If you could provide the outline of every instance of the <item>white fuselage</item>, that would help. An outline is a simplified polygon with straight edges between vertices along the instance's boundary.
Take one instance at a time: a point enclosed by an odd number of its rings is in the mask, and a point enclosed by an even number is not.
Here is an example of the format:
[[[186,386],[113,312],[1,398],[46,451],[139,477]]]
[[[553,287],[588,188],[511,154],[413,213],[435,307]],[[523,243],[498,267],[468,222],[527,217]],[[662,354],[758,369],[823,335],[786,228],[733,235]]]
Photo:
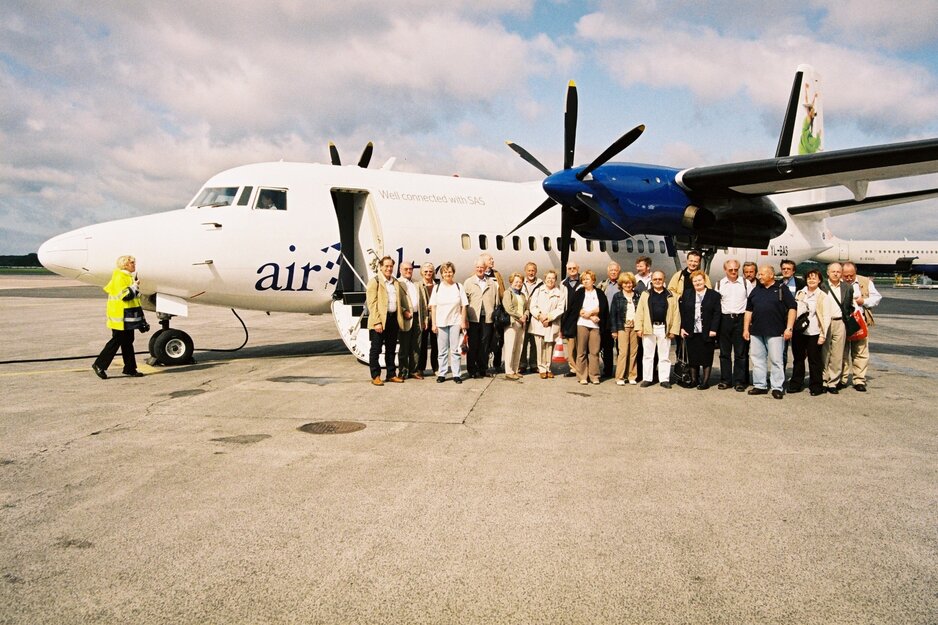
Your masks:
[[[258,310],[315,313],[327,312],[338,282],[343,250],[364,281],[374,274],[369,262],[385,255],[417,263],[454,261],[459,279],[470,275],[480,252],[492,253],[502,274],[521,270],[526,262],[535,261],[542,275],[549,267],[561,272],[558,247],[559,211],[548,211],[510,237],[503,236],[546,197],[539,182],[516,183],[303,163],[264,163],[228,169],[209,180],[204,188],[231,188],[231,205],[197,207],[195,200],[183,209],[85,227],[50,239],[39,250],[43,264],[57,273],[95,284],[106,284],[119,254],[135,255],[142,292],[206,304]],[[609,260],[617,260],[625,270],[633,270],[637,256],[649,255],[654,268],[673,273],[676,260],[666,252],[664,237],[637,236],[619,241],[588,241],[575,234],[571,258],[604,278]],[[727,257],[777,265],[782,258],[804,261],[830,246],[817,231],[805,232],[789,218],[789,229],[763,250],[732,248],[717,254],[712,266],[715,277],[722,275],[722,262]],[[286,202],[285,210],[260,209],[257,201],[262,189],[275,189]],[[345,290],[365,290],[356,279],[354,289],[347,284]],[[340,231],[340,219],[347,220],[344,236]]]

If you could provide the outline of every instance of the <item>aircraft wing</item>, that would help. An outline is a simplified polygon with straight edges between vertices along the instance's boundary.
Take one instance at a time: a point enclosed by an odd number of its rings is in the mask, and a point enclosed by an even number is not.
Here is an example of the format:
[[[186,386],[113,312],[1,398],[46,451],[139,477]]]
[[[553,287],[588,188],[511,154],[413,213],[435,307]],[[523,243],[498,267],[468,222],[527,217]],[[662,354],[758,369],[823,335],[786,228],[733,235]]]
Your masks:
[[[938,188],[927,189],[869,197],[859,201],[851,199],[840,200],[807,205],[792,206],[787,209],[792,216],[805,216],[810,215],[816,218],[836,217],[883,207],[935,198],[938,198]]]
[[[923,140],[825,152],[687,169],[678,174],[676,182],[690,192],[711,195],[764,195],[836,186],[844,186],[851,190],[858,201],[864,199],[868,182],[873,181],[934,173],[938,172],[938,139]]]

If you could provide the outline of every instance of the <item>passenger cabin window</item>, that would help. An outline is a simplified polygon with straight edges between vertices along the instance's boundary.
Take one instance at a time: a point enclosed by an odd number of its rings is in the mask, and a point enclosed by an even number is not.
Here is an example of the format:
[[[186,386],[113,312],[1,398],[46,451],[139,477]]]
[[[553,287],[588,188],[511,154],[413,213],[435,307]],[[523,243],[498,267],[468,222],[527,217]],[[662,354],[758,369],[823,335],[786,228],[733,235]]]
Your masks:
[[[512,247],[514,251],[520,251],[520,237],[516,235],[512,237]]]
[[[587,251],[592,252],[593,250],[593,241],[588,239],[585,242]]]
[[[488,246],[488,244],[487,235],[481,234],[479,236],[479,246],[481,250],[486,250]]]
[[[619,242],[615,240],[614,239],[611,243],[612,251],[614,253],[618,253],[620,248],[619,247]]]
[[[664,242],[665,241],[659,241],[659,250],[661,254],[665,254],[667,253],[666,246]]]
[[[499,250],[504,250],[504,236],[500,235],[496,235],[496,249]]]
[[[205,187],[199,194],[190,206],[198,208],[229,206],[233,203],[238,191],[239,187]]]
[[[537,248],[537,242],[536,237],[532,236],[528,236],[528,247],[529,251],[535,251]]]
[[[607,250],[607,242],[604,240],[600,240],[599,243],[599,248],[601,252],[606,252]]]
[[[633,253],[634,249],[633,242],[630,238],[629,240],[626,240],[626,245],[627,253]]]
[[[637,240],[637,249],[639,253],[644,253],[644,245],[643,241],[639,240],[638,242]]]
[[[286,210],[287,206],[286,190],[280,189],[270,189],[262,188],[259,192],[255,209],[266,210]]]
[[[469,250],[471,247],[471,240],[470,235],[466,234],[461,234],[461,244],[463,250]]]
[[[543,244],[544,242],[544,250],[548,252],[552,250],[552,246],[550,237],[544,237]]]

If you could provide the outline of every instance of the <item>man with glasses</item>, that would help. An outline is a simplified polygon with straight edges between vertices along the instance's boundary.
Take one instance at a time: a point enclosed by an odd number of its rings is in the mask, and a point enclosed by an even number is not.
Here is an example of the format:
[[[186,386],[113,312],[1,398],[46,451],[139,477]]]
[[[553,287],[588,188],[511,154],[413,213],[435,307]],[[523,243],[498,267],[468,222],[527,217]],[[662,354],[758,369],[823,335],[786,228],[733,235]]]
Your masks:
[[[400,282],[407,294],[413,317],[401,328],[398,336],[400,365],[400,377],[405,380],[409,378],[423,380],[422,370],[417,369],[418,359],[418,351],[422,329],[421,324],[425,323],[428,315],[427,301],[422,300],[418,287],[413,281],[413,264],[409,261],[403,261],[400,266],[401,277]]]
[[[579,311],[572,312],[568,309],[563,315],[561,325],[561,334],[564,340],[564,348],[570,370],[565,375],[565,377],[576,377],[576,358],[575,351],[576,343],[577,323]],[[583,288],[580,279],[578,264],[574,261],[569,260],[566,267],[566,277],[562,280],[562,284],[566,289],[566,302],[572,302],[576,290]]]
[[[789,259],[785,259],[780,262],[781,278],[780,282],[783,286],[787,287],[793,296],[800,290],[805,287],[805,280],[795,274],[796,270],[796,263]],[[783,367],[787,367],[788,355],[791,348],[791,340],[787,340],[785,344],[785,349],[783,353]]]
[[[873,281],[866,277],[857,275],[855,263],[845,262],[842,266],[842,281],[853,287],[853,301],[855,310],[861,311],[870,330],[874,323],[871,309],[879,304],[882,298],[877,290]],[[848,384],[848,379],[851,373],[853,377],[852,381],[855,391],[866,392],[866,375],[869,359],[868,337],[846,343],[844,351],[844,368],[839,387],[845,388]]]
[[[721,297],[721,322],[719,332],[720,356],[720,372],[721,378],[717,388],[721,390],[733,388],[738,392],[743,392],[747,385],[749,343],[743,339],[743,323],[747,300],[750,290],[746,282],[740,275],[740,263],[735,259],[727,259],[723,266],[726,276],[719,281],[717,289]]]
[[[427,361],[427,351],[429,346],[431,357],[431,370],[435,372],[438,361],[438,352],[436,335],[432,332],[432,322],[428,313],[426,319],[423,320],[419,344],[418,370],[422,375],[426,369]],[[437,284],[434,278],[435,270],[433,263],[428,262],[421,265],[421,276],[422,280],[417,283],[421,301],[426,302],[428,309],[430,299]]]
[[[655,356],[659,358],[658,373],[661,387],[670,389],[670,353],[671,341],[680,331],[680,316],[678,310],[678,298],[665,288],[665,273],[657,269],[652,275],[652,287],[641,294],[636,311],[635,323],[636,331],[643,343],[643,380],[640,386],[644,388],[652,386],[654,374],[652,370]]]

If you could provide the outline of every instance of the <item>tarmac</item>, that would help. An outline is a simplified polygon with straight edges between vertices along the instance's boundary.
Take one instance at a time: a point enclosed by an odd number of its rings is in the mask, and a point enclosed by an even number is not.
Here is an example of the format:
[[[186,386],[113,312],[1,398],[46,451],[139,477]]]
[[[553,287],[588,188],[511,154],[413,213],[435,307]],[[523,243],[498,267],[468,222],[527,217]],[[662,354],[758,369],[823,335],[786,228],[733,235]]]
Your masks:
[[[103,292],[62,278],[0,276],[0,623],[833,623],[938,623],[938,292],[882,289],[884,297],[872,331],[869,393],[846,389],[836,396],[789,395],[781,401],[727,391],[577,385],[573,379],[469,380],[461,385],[426,380],[372,387],[367,372],[341,345],[331,317],[240,312],[251,334],[247,346],[236,352],[196,351],[196,364],[173,368],[141,366],[143,379],[121,377],[119,357],[103,382],[89,368],[106,339]],[[173,320],[203,348],[236,349],[245,335],[230,310],[193,306],[187,319]],[[299,428],[318,421],[357,422],[365,427],[352,433],[315,435]],[[148,336],[137,336],[137,349],[145,351]]]

